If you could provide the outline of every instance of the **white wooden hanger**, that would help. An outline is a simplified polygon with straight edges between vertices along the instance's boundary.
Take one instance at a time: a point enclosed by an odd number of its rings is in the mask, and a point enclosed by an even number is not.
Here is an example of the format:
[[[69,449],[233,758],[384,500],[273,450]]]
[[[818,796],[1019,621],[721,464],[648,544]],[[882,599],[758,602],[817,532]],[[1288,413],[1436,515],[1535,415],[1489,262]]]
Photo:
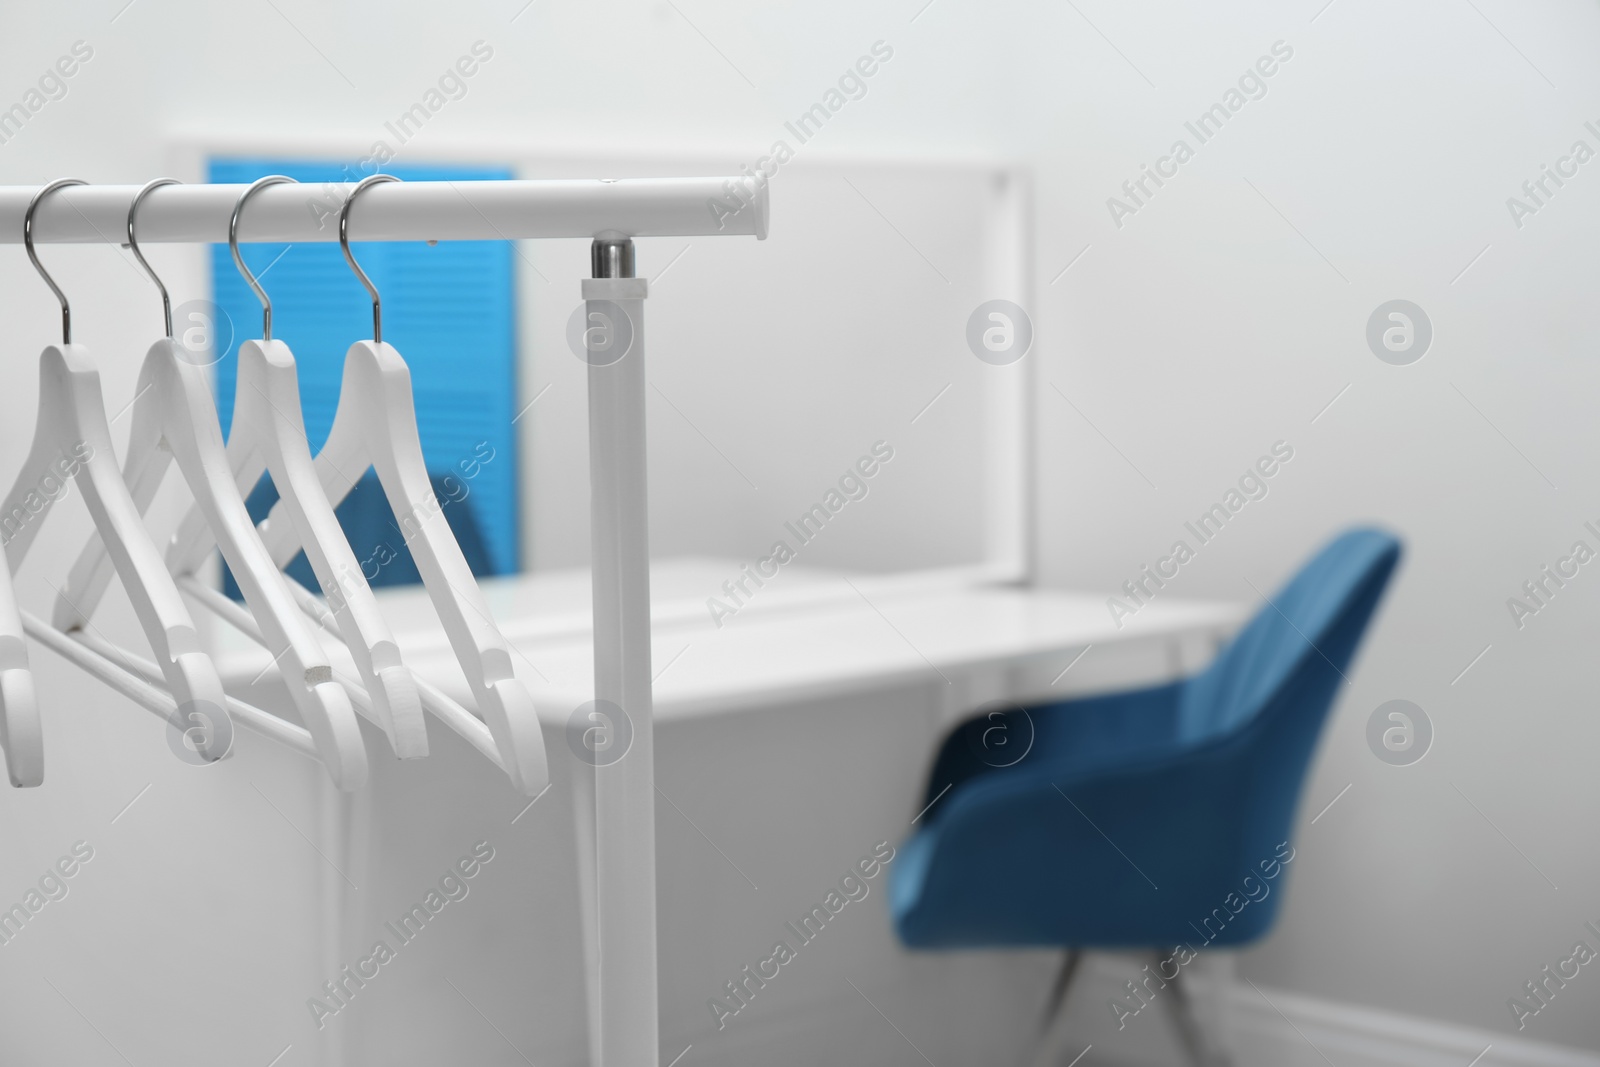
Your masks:
[[[8,567],[0,569],[0,746],[4,752],[8,776],[13,786],[22,787],[37,786],[43,781],[43,739],[42,726],[24,639],[24,625],[16,601]]]
[[[361,685],[347,687],[357,708],[385,732],[396,755],[404,759],[427,756],[428,745],[419,692],[347,539],[318,480],[304,426],[294,357],[287,343],[272,338],[272,305],[262,286],[244,264],[238,245],[238,226],[245,203],[261,188],[294,180],[276,174],[254,182],[237,200],[230,222],[230,247],[235,265],[263,305],[262,341],[247,340],[239,348],[234,409],[226,447],[234,481],[241,493],[249,493],[265,470],[269,471],[332,611],[338,630],[357,667]],[[200,509],[193,507],[168,546],[167,562],[176,575],[194,575],[216,543]],[[298,601],[302,590],[290,583]]]
[[[284,577],[263,546],[229,468],[219,422],[204,369],[173,338],[169,301],[163,285],[139,253],[133,225],[139,203],[159,182],[144,187],[130,206],[128,244],[142,266],[162,292],[168,334],[150,347],[140,373],[123,476],[138,514],[148,508],[173,461],[187,482],[271,648],[281,649],[274,657],[287,688],[333,781],[342,789],[355,790],[365,783],[367,770],[365,750],[348,694],[333,678],[326,653],[295,604]],[[74,565],[56,606],[57,619],[69,611],[85,621],[103,594],[110,575],[102,558],[111,543],[88,544]]]
[[[369,467],[374,468],[472,692],[479,716],[487,723],[504,768],[516,788],[528,795],[539,794],[549,782],[545,744],[529,690],[514,674],[509,646],[499,631],[432,490],[419,439],[409,371],[399,352],[381,340],[381,304],[377,290],[349,250],[349,211],[361,192],[376,182],[398,180],[382,173],[366,178],[354,188],[340,210],[339,235],[345,258],[372,298],[374,317],[373,340],[356,342],[347,352],[339,401],[329,435],[314,464],[326,497],[337,505]],[[285,506],[280,500],[264,522],[263,537],[275,562],[285,565],[300,547],[292,524],[278,514]]]
[[[4,752],[8,776],[13,786],[28,787],[40,785],[43,779],[43,731],[24,636],[24,624],[16,600],[9,567],[0,567],[0,746]],[[4,538],[8,543],[12,535],[10,526],[1,516],[0,523],[5,530]]]
[[[64,178],[42,188],[32,200],[24,219],[24,242],[29,258],[62,306],[63,344],[48,346],[41,355],[39,412],[31,449],[14,484],[0,508],[0,515],[17,521],[17,529],[7,527],[6,554],[9,572],[14,573],[24,560],[66,478],[71,477],[79,487],[101,539],[151,646],[176,709],[187,723],[198,717],[213,727],[228,716],[224,691],[213,663],[201,647],[193,622],[143,523],[115,461],[98,374],[84,346],[72,344],[70,308],[65,295],[39,261],[32,242],[32,219],[38,204],[53,191],[82,181]],[[13,656],[15,601],[10,597],[0,612],[7,657],[0,684],[5,684],[8,769],[15,784],[37,784],[42,776],[42,755],[31,688],[15,677],[21,655]],[[58,600],[53,625],[63,632],[88,627],[88,611],[63,594]],[[231,728],[207,730],[199,752],[212,760],[223,758],[232,735]]]

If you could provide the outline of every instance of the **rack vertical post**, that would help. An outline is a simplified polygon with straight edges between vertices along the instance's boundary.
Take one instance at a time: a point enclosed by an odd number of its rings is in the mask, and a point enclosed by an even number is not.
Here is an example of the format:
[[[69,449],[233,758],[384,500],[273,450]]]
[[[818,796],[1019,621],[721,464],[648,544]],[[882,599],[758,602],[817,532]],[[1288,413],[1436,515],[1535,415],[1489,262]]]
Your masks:
[[[593,239],[591,256],[592,278],[584,280],[590,454],[591,526],[595,701],[582,728],[593,741],[580,747],[587,765],[580,787],[580,825],[593,839],[579,845],[592,869],[592,901],[584,933],[589,977],[591,1061],[598,1067],[658,1067],[654,767],[645,418],[645,355],[643,311],[648,281],[634,276],[634,245],[625,234],[607,233]]]

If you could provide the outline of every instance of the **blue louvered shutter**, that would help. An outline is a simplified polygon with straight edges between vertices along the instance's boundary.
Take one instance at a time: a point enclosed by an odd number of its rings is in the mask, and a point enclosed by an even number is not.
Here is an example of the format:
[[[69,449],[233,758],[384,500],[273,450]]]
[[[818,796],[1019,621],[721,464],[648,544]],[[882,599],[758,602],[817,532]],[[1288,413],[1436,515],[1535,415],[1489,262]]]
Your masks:
[[[519,569],[520,548],[515,407],[517,398],[513,258],[509,242],[357,243],[355,253],[383,297],[384,338],[403,354],[410,368],[424,456],[446,515],[477,575],[507,574]],[[274,301],[274,337],[286,341],[295,352],[307,433],[315,452],[328,432],[337,405],[345,350],[372,333],[370,301],[334,243],[291,245],[246,244],[241,252]],[[417,572],[382,493],[371,474],[337,511],[373,586],[416,582]],[[212,246],[213,299],[231,322],[233,338],[216,370],[218,409],[225,429],[231,420],[239,340],[260,336],[260,305],[234,267],[226,245]],[[313,188],[310,192],[328,200],[318,185],[349,180],[349,169],[333,162],[229,158],[210,161],[209,181],[240,184],[270,173],[283,173]],[[512,177],[508,168],[404,166],[389,169],[402,180],[496,180]],[[277,497],[267,478],[250,498],[251,512],[259,520]],[[289,569],[292,576],[316,588],[303,555]],[[231,575],[225,586],[235,596]]]

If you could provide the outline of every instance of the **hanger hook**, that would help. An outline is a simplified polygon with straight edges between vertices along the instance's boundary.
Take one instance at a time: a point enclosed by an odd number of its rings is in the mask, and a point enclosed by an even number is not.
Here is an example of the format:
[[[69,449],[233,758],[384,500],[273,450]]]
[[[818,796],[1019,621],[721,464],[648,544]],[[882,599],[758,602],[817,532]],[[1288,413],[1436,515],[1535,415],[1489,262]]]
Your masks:
[[[349,213],[358,196],[369,186],[377,183],[401,181],[396,176],[381,173],[372,175],[360,181],[346,198],[339,212],[339,240],[345,257],[349,265],[372,298],[374,326],[372,339],[376,343],[381,343],[381,304],[379,294],[375,286],[354,258],[349,245],[348,232]]]
[[[83,180],[71,178],[63,178],[51,182],[40,189],[31,200],[25,214],[23,231],[25,249],[32,264],[60,302],[62,312],[63,344],[71,344],[71,318],[69,302],[62,290],[42,265],[35,251],[32,234],[34,214],[39,204],[50,194],[65,187],[89,184]]]
[[[272,305],[270,299],[256,277],[247,268],[240,253],[238,241],[238,229],[243,209],[248,200],[260,190],[272,185],[290,183],[297,183],[296,179],[283,175],[269,175],[254,182],[244,191],[236,202],[231,215],[229,229],[229,244],[234,264],[257,297],[263,308],[263,341],[270,341],[272,337]]]
[[[136,214],[142,202],[150,192],[157,188],[168,185],[181,184],[176,178],[158,178],[144,185],[133,198],[130,204],[127,225],[128,247],[140,266],[158,288],[162,298],[165,330],[168,339],[172,339],[174,334],[170,298],[166,287],[148,263],[139,248],[135,233]]]

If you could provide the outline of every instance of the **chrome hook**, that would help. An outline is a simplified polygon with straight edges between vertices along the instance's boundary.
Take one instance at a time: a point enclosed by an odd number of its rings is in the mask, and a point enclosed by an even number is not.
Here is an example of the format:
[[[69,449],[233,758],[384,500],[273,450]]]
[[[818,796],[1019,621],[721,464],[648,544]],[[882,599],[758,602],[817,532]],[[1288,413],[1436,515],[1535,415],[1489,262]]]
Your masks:
[[[381,343],[381,303],[377,289],[354,258],[349,245],[348,234],[348,223],[350,210],[360,193],[372,184],[400,181],[397,177],[387,174],[374,174],[360,181],[350,193],[341,207],[339,214],[339,241],[345,257],[349,265],[372,298],[374,323],[373,338],[374,343]]]
[[[166,287],[148,263],[139,248],[135,233],[136,214],[140,205],[147,195],[155,189],[167,185],[182,184],[175,178],[160,178],[151,181],[141,188],[131,201],[127,221],[128,246],[139,265],[157,287],[162,299],[166,337],[170,340],[174,335],[171,303]]]
[[[34,247],[32,230],[34,214],[39,204],[50,194],[64,187],[89,184],[81,179],[65,178],[53,181],[40,189],[31,200],[24,217],[24,243],[27,254],[34,267],[58,299],[62,309],[63,344],[71,344],[71,320],[70,305],[63,291],[41,264]]]
[[[241,194],[232,211],[229,228],[229,244],[234,264],[257,297],[263,308],[263,341],[271,341],[272,307],[270,299],[256,277],[245,266],[239,249],[238,238],[238,229],[243,209],[247,201],[260,190],[274,184],[296,183],[295,179],[282,175],[269,175],[254,182]]]

